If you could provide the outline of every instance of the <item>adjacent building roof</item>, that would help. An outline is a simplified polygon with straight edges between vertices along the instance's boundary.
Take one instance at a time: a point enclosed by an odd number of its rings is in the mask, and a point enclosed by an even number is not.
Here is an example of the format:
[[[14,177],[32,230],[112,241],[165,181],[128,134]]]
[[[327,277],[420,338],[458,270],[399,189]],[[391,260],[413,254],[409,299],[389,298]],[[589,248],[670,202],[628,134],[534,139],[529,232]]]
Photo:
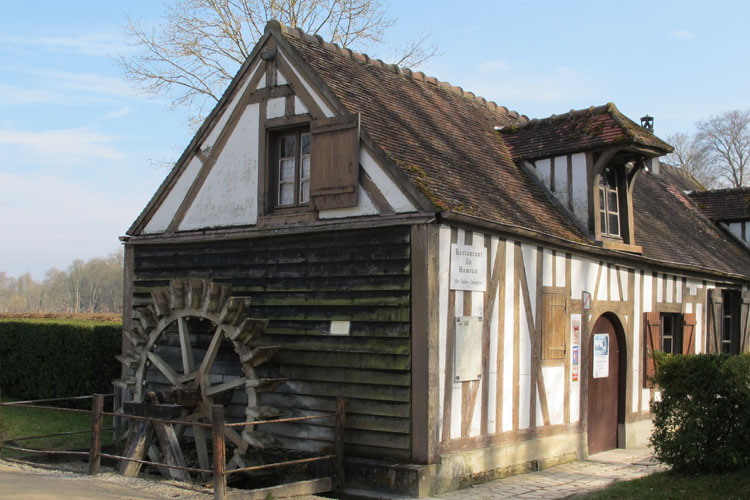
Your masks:
[[[672,166],[666,163],[660,162],[659,170],[659,176],[666,180],[670,184],[676,186],[681,192],[687,192],[704,191],[705,189],[694,177],[680,168]]]
[[[733,221],[746,220],[750,219],[750,188],[746,187],[732,188],[692,192],[689,196],[703,212],[707,216],[713,220],[718,221]]]
[[[504,127],[500,131],[503,139],[510,149],[514,160],[531,160],[539,158],[548,158],[553,156],[602,148],[620,144],[634,145],[649,148],[662,155],[672,151],[672,147],[621,113],[612,102],[604,105],[581,110],[574,110],[562,115],[557,115]]]
[[[690,265],[732,274],[750,275],[750,254],[736,242],[730,234],[720,229],[699,210],[679,187],[671,183],[669,176],[642,173],[636,180],[633,195],[635,237],[637,244],[642,246],[644,256],[665,262]]]

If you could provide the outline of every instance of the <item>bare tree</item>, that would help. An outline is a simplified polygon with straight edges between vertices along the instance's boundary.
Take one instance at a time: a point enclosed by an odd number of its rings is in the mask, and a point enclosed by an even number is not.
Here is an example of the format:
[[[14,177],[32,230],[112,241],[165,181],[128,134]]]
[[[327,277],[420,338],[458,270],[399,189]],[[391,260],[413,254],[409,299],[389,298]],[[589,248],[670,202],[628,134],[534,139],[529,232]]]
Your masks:
[[[382,0],[174,0],[166,8],[163,24],[157,28],[147,26],[137,19],[128,16],[124,25],[125,33],[137,51],[117,58],[127,78],[139,83],[142,89],[151,95],[168,97],[173,107],[186,107],[200,119],[219,99],[223,91],[262,35],[266,23],[273,19],[293,28],[298,28],[344,47],[361,50],[383,43],[384,34],[395,22],[387,16]],[[394,62],[408,66],[417,66],[436,54],[437,48],[428,44],[425,34],[394,53]]]
[[[750,159],[750,110],[733,110],[712,117],[707,120],[698,122],[697,124],[699,140],[716,169],[719,179],[728,183],[730,187],[742,187],[748,182],[748,170]]]
[[[717,174],[713,164],[709,160],[709,156],[706,148],[698,135],[681,132],[677,132],[666,137],[666,141],[674,147],[674,151],[666,156],[666,162],[673,166],[678,167],[695,179],[707,189],[710,189],[717,186]]]

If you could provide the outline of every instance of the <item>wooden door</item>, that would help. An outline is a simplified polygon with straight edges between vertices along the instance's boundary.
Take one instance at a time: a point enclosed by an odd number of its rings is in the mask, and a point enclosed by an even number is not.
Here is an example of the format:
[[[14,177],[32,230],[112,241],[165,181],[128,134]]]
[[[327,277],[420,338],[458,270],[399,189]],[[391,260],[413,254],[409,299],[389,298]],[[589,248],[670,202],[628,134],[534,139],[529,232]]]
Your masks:
[[[595,322],[589,343],[588,378],[588,454],[596,453],[617,447],[619,384],[619,345],[614,326],[610,320],[603,316]]]

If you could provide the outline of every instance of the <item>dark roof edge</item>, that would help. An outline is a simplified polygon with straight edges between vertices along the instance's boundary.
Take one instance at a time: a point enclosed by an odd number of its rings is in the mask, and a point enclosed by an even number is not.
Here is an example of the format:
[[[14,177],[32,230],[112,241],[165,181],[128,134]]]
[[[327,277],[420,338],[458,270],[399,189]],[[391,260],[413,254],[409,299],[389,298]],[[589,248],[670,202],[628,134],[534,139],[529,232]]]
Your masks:
[[[366,54],[355,52],[347,48],[340,47],[336,44],[327,42],[319,35],[310,35],[297,28],[288,27],[275,20],[270,20],[266,26],[266,31],[271,30],[315,44],[331,52],[358,62],[386,71],[401,75],[412,80],[431,84],[481,104],[494,111],[523,123],[530,121],[528,117],[498,104],[493,101],[487,101],[484,97],[478,96],[472,92],[463,90],[462,88],[426,75],[422,72],[414,72],[408,68],[403,68],[396,65],[386,63],[379,59],[372,59]]]
[[[704,197],[709,197],[715,194],[719,195],[721,194],[740,193],[745,192],[750,193],[750,187],[743,186],[741,187],[735,187],[712,189],[708,189],[703,191],[697,192],[691,192],[689,196]]]
[[[488,229],[529,240],[538,243],[540,240],[563,249],[572,250],[615,259],[619,262],[629,263],[635,267],[641,267],[645,266],[658,267],[661,271],[665,268],[676,271],[688,272],[713,279],[720,278],[733,281],[750,282],[750,275],[744,275],[724,272],[702,267],[683,264],[634,255],[629,253],[576,242],[545,233],[524,228],[517,226],[490,221],[473,216],[449,211],[443,211],[438,214],[438,219],[484,229]]]

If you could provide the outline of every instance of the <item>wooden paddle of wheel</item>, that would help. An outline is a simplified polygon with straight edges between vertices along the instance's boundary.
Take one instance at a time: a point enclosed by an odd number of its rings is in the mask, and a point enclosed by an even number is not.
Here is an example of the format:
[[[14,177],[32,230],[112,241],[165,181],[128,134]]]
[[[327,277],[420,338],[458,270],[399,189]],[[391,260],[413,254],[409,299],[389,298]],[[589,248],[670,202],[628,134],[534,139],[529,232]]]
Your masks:
[[[171,404],[180,411],[179,420],[194,422],[210,422],[212,405],[228,402],[234,389],[243,388],[247,395],[246,422],[280,414],[275,409],[257,406],[257,392],[271,390],[285,380],[257,378],[254,368],[270,359],[277,350],[277,346],[253,346],[253,342],[265,328],[267,320],[247,318],[246,311],[251,299],[246,297],[231,297],[231,286],[199,279],[171,280],[169,288],[153,290],[151,306],[134,308],[132,331],[123,331],[132,344],[132,349],[118,357],[128,375],[114,383],[131,391],[134,401],[123,405],[128,411],[154,417]],[[142,461],[145,455],[161,458],[167,464],[186,467],[178,438],[186,428],[144,421],[131,426],[124,453],[126,457]],[[232,459],[227,464],[227,469],[244,467],[260,463],[258,450],[275,444],[275,439],[249,423],[238,433],[235,427],[225,427],[226,438],[234,448]],[[212,368],[224,338],[230,341],[241,365],[243,376],[215,385],[211,383]],[[211,340],[200,364],[193,357],[189,327],[194,320],[211,321],[213,329]],[[181,356],[181,367],[176,368],[155,352],[158,340],[176,322]],[[192,429],[200,469],[210,469],[208,434],[206,427],[194,425]],[[147,392],[147,374],[150,365],[156,368],[172,385],[171,389],[154,393]],[[121,462],[118,471],[126,475],[137,475],[142,465],[136,462]],[[188,472],[177,469],[168,469],[169,475],[175,479],[190,480]],[[160,445],[161,457],[152,443],[154,431]]]

